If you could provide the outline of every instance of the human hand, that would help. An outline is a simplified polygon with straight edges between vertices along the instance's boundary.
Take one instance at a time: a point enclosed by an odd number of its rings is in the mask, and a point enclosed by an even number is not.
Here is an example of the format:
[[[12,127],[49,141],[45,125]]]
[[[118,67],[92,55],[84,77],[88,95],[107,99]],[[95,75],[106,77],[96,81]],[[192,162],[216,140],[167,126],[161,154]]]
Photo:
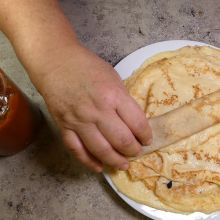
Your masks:
[[[3,19],[0,19],[0,27],[11,41],[18,57],[26,69],[33,83],[44,98],[50,112],[60,128],[64,141],[68,147],[79,160],[84,164],[97,172],[102,170],[103,164],[125,170],[128,166],[128,161],[125,156],[136,156],[141,150],[141,143],[146,145],[151,136],[151,132],[144,114],[125,89],[121,80],[113,68],[95,55],[80,45],[77,39],[75,32],[63,13],[57,1],[51,0],[40,0],[36,1],[32,0],[11,0],[5,1],[1,0],[0,13]]]
[[[61,131],[63,139],[66,145],[75,156],[79,160],[85,165],[93,170],[98,172],[102,171],[103,164],[124,170],[128,169],[128,161],[125,156],[135,156],[141,152],[141,144],[148,144],[151,137],[151,131],[144,113],[136,103],[129,95],[124,86],[120,78],[111,66],[82,46],[75,47],[73,53],[69,54],[58,68],[51,70],[44,80],[44,85],[41,90],[50,111]]]

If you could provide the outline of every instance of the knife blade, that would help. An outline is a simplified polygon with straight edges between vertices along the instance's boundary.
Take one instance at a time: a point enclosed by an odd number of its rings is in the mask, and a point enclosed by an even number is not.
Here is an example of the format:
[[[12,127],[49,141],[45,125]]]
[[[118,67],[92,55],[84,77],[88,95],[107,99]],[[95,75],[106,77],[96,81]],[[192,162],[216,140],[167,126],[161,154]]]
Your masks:
[[[220,90],[217,91],[194,100],[182,106],[157,117],[150,118],[149,121],[152,130],[153,140],[150,146],[143,146],[143,154],[147,154],[165,147],[178,141],[188,137],[203,130],[212,126],[220,122]]]

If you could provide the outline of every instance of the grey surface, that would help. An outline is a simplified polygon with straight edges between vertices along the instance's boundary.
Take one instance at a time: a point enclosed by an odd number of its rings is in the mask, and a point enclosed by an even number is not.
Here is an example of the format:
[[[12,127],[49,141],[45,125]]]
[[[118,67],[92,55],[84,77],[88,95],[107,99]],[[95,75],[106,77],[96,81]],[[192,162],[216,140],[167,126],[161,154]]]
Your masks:
[[[9,220],[13,219],[26,220],[70,220],[74,219],[81,220],[92,220],[115,219],[120,220],[147,219],[122,202],[111,190],[100,175],[93,174],[83,168],[76,162],[71,157],[63,148],[59,141],[52,135],[46,126],[35,144],[26,150],[14,156],[6,158],[0,158],[0,220]],[[198,0],[192,1],[164,0],[63,0],[61,2],[66,14],[75,28],[81,40],[90,48],[106,60],[114,64],[128,54],[145,45],[160,41],[174,39],[184,39],[201,41],[220,47],[220,0]],[[4,36],[0,33],[0,65],[8,74],[40,107],[46,116],[48,115],[43,101],[30,82],[24,70],[17,60],[9,43]]]

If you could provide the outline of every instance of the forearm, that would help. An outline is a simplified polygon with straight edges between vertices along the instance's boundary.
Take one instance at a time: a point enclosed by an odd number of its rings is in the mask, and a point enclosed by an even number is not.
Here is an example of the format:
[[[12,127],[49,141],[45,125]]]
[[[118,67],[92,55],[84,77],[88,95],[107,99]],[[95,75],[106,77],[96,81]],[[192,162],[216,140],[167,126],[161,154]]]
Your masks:
[[[16,53],[18,57],[26,69],[35,85],[40,89],[41,83],[39,79],[53,70],[60,65],[58,61],[62,58],[68,57],[68,51],[79,44],[72,28],[60,9],[57,1],[55,0],[0,0],[0,28],[7,36],[13,45]]]

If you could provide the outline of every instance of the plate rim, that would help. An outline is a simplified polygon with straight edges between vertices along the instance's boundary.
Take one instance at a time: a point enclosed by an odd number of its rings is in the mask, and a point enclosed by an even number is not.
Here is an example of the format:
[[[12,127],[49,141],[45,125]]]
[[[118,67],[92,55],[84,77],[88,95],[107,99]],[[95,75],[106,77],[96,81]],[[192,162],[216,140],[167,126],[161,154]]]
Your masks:
[[[131,75],[133,71],[139,67],[145,60],[161,52],[176,50],[182,47],[187,46],[209,46],[214,48],[219,49],[219,48],[209,44],[203,42],[187,40],[169,40],[165,41],[162,41],[150,44],[142,47],[134,51],[126,56],[115,65],[114,68],[118,73],[122,79],[124,79]],[[166,211],[161,210],[136,202],[117,190],[116,186],[113,183],[109,175],[105,172],[102,173],[105,179],[118,196],[131,207],[143,215],[150,218],[157,220],[164,220],[168,218],[163,216],[168,213],[172,216],[167,217],[171,220],[171,218],[181,220],[196,220],[201,219],[206,220],[210,219],[214,220],[220,217],[220,212],[215,212],[210,214],[206,214],[201,212],[195,212],[188,214],[182,214]],[[141,56],[143,52],[146,53],[142,59],[137,63],[139,64],[131,65],[130,71],[124,71],[127,67],[128,62],[131,62],[128,64],[132,64],[132,59],[136,56]],[[162,218],[151,214],[149,211],[150,210],[153,212],[157,211],[161,212]],[[143,209],[144,207],[148,208],[148,211]],[[164,49],[168,47],[171,49]],[[147,54],[145,50],[148,50]]]

